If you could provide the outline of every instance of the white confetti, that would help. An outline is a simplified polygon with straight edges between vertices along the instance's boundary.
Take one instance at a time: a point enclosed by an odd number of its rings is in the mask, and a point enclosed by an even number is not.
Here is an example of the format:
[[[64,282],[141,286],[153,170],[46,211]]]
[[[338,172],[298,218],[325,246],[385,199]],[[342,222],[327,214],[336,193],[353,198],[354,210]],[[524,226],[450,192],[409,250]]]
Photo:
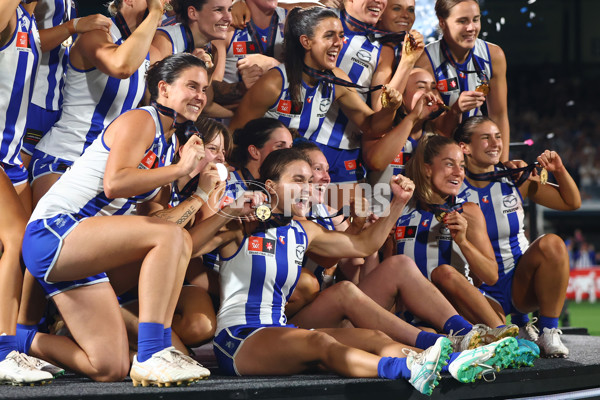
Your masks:
[[[492,24],[492,19],[491,18],[487,18],[487,22],[490,24]]]
[[[496,28],[498,32],[501,30],[501,26],[500,23],[497,22],[496,24]]]
[[[566,104],[567,107],[571,107],[575,105],[575,101],[573,100],[569,100]]]
[[[503,17],[501,17],[500,22],[503,26],[505,23],[505,18]]]
[[[536,16],[537,15],[533,12],[530,12],[529,17],[530,19],[534,19]]]
[[[482,37],[487,37],[488,36],[488,32],[482,32]]]
[[[536,0],[528,0],[528,4],[532,4],[536,2]]]
[[[554,132],[549,132],[551,133],[547,133],[546,136],[547,139],[551,139],[554,138],[555,134]]]
[[[554,84],[556,81],[556,79],[554,78],[550,78],[549,81],[550,84]]]

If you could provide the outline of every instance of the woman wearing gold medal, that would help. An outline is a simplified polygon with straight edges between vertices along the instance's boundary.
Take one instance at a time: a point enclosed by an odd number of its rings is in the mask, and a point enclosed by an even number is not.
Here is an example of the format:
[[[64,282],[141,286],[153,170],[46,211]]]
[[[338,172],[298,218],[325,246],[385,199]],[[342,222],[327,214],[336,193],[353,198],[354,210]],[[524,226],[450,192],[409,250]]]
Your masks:
[[[542,168],[539,177],[534,174],[527,179],[513,176],[504,172],[508,169],[499,163],[503,148],[502,136],[498,126],[487,117],[472,117],[459,126],[454,136],[463,149],[466,163],[466,176],[459,196],[480,205],[487,224],[487,231],[493,246],[499,269],[499,280],[493,285],[481,285],[497,313],[502,315],[512,314],[511,322],[521,327],[520,336],[535,341],[539,346],[543,355],[550,357],[567,357],[569,352],[560,339],[557,320],[562,309],[569,276],[569,259],[565,245],[561,238],[553,234],[542,235],[529,244],[524,231],[524,213],[522,203],[526,197],[546,207],[565,211],[578,209],[582,203],[578,188],[555,151],[545,150],[536,160]],[[539,324],[541,331],[539,337],[528,320],[527,313],[539,309]],[[552,173],[558,185],[547,183],[548,172]],[[526,168],[523,161],[512,162],[517,169]]]

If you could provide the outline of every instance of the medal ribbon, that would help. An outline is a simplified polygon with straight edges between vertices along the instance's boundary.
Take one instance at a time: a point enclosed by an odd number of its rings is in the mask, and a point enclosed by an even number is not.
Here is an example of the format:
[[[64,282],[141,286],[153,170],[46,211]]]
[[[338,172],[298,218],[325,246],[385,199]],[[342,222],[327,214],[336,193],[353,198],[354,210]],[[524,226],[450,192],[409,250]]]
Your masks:
[[[262,41],[259,36],[257,31],[258,29],[252,20],[247,24],[247,30],[251,37],[254,44],[256,45],[259,52],[270,57],[274,57],[274,50],[275,44],[276,34],[278,27],[279,19],[276,11],[272,16],[270,21],[268,34],[267,39],[267,44],[266,49],[263,50]]]
[[[399,43],[403,41],[407,33],[406,31],[398,32],[394,32],[379,30],[370,25],[351,16],[346,11],[342,11],[341,15],[344,22],[348,25],[356,29],[355,33],[367,36],[370,41],[377,41],[381,43]]]
[[[131,35],[131,31],[128,26],[123,16],[119,11],[114,18],[113,20],[115,24],[120,32],[123,39],[124,40],[125,40]]]
[[[458,71],[467,74],[472,73],[476,73],[482,85],[483,84],[489,85],[489,79],[476,58],[473,55],[473,49],[470,50],[467,59],[472,59],[476,71],[469,71],[459,66],[454,59],[445,41],[442,38],[441,43],[441,49],[445,57],[452,66]]]
[[[536,161],[535,163],[528,165],[524,167],[516,168],[509,168],[505,167],[502,163],[497,164],[494,171],[484,173],[476,174],[471,172],[467,169],[465,169],[465,173],[468,178],[478,181],[500,181],[501,178],[508,177],[512,177],[520,172],[523,172],[519,179],[515,181],[515,185],[518,187],[522,185],[528,178],[536,167],[540,165]]]
[[[450,196],[445,204],[428,204],[428,206],[439,222],[443,222],[443,217],[447,214],[456,211],[459,213],[463,213],[463,208],[462,203],[456,203],[456,196]]]
[[[337,85],[346,87],[355,88],[360,91],[364,91],[367,93],[375,91],[382,89],[384,85],[377,85],[372,87],[364,86],[343,79],[335,76],[331,70],[321,71],[305,65],[303,67],[303,72],[306,73],[309,77],[317,79],[318,82],[322,82],[333,85]]]

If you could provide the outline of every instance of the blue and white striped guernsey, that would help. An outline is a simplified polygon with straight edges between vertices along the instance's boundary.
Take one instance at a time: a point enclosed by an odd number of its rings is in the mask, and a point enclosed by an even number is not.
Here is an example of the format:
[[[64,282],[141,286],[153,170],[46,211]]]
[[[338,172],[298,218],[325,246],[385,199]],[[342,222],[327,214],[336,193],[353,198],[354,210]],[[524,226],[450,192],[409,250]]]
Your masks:
[[[310,140],[325,144],[327,144],[318,140],[324,136],[321,134],[327,114],[335,97],[335,85],[330,89],[327,84],[321,82],[312,88],[302,81],[301,96],[303,102],[301,110],[292,110],[292,105],[289,93],[289,82],[287,78],[285,66],[286,65],[282,64],[274,68],[281,74],[282,80],[281,95],[265,114],[264,116],[277,119],[289,128],[294,128],[298,130],[301,135]]]
[[[240,76],[238,73],[237,62],[249,54],[261,54],[260,50],[255,48],[256,46],[250,33],[247,28],[242,29],[235,29],[231,40],[227,48],[225,70],[223,81],[229,83],[235,83],[240,81]],[[283,63],[283,37],[284,23],[288,10],[278,7],[275,10],[278,21],[275,33],[273,57]]]
[[[82,217],[88,217],[106,215],[120,215],[135,214],[136,204],[143,202],[155,196],[161,188],[130,198],[109,199],[104,192],[103,181],[106,164],[110,150],[104,142],[104,133],[102,133],[82,156],[75,161],[73,165],[50,189],[40,200],[29,221],[49,218],[61,213],[76,214]],[[166,140],[158,113],[154,107],[143,107],[139,108],[149,113],[153,119],[156,127],[154,140],[140,163],[139,169],[156,168],[171,164],[177,145],[177,140],[174,134],[169,144]]]
[[[40,62],[37,77],[35,83],[35,88],[31,102],[40,107],[47,110],[58,111],[62,103],[62,89],[64,85],[64,75],[67,64],[69,48],[63,45],[60,45],[55,48],[47,52],[41,54]],[[38,29],[48,29],[67,22],[74,17],[75,9],[71,0],[48,0],[44,1],[39,1],[35,8],[35,16]]]
[[[479,205],[486,220],[487,230],[495,255],[498,265],[500,278],[514,269],[520,258],[530,245],[524,233],[524,212],[521,194],[510,177],[504,177],[498,182],[492,182],[483,188],[474,187],[465,179],[461,188],[460,197]]]
[[[458,100],[459,96],[462,91],[472,91],[482,83],[476,72],[475,62],[479,64],[480,69],[486,74],[488,79],[492,78],[492,69],[491,60],[488,43],[477,38],[475,46],[466,61],[462,64],[457,64],[461,71],[458,71],[446,58],[442,49],[441,39],[426,46],[425,51],[430,61],[438,89],[445,104],[451,106]],[[480,108],[476,108],[463,114],[463,120],[471,116],[482,114]]]
[[[289,225],[268,228],[263,231],[256,231],[244,238],[236,253],[231,257],[222,260],[220,269],[221,289],[221,306],[217,316],[217,334],[223,329],[237,325],[261,326],[266,325],[285,325],[287,320],[284,311],[285,304],[294,290],[300,274],[302,262],[307,245],[307,235],[299,222],[292,220]]]
[[[145,75],[149,66],[148,54],[136,72],[127,79],[120,79],[108,76],[95,67],[85,71],[77,69],[69,62],[66,74],[66,81],[63,93],[64,97],[63,108],[61,117],[45,136],[39,142],[36,149],[50,155],[71,161],[76,160],[104,129],[119,115],[138,106],[144,94],[145,88]],[[115,44],[120,45],[125,39],[115,22],[114,17],[110,29],[110,34]]]
[[[16,16],[17,22],[15,31],[7,44],[0,48],[0,105],[0,132],[1,136],[0,151],[0,162],[18,166],[22,165],[22,160],[20,154],[25,128],[27,112],[33,89],[39,60],[40,48],[40,41],[34,18],[27,13],[20,4],[16,9]]]
[[[434,269],[443,264],[451,265],[464,275],[471,281],[469,275],[469,268],[459,247],[453,241],[449,230],[444,223],[438,222],[434,215],[427,211],[407,206],[404,210],[402,215],[397,222],[394,234],[398,254],[403,254],[413,259],[425,277],[431,280],[431,274]]]
[[[353,32],[344,20],[345,11],[341,11],[340,16],[345,35],[344,42],[337,61],[337,66],[345,72],[353,83],[365,86],[371,86],[372,78],[379,61],[381,46],[378,41],[370,42],[365,33]],[[350,122],[346,115],[341,111],[336,103],[331,108],[316,141],[338,149],[355,149],[360,147],[360,130],[354,123]],[[369,104],[367,94],[359,92],[362,98]]]
[[[322,226],[326,229],[332,231],[336,229],[331,218],[328,218],[330,214],[329,213],[327,207],[323,204],[314,204],[309,212],[308,217],[317,217],[314,222]],[[305,256],[303,266],[312,272],[316,277],[320,284],[322,280],[322,273],[324,272],[325,268],[307,256]]]
[[[190,33],[188,34],[184,25],[180,23],[176,23],[176,24],[168,26],[162,26],[156,30],[165,33],[171,42],[172,46],[172,54],[177,54],[185,52],[191,53],[194,49],[193,39]]]

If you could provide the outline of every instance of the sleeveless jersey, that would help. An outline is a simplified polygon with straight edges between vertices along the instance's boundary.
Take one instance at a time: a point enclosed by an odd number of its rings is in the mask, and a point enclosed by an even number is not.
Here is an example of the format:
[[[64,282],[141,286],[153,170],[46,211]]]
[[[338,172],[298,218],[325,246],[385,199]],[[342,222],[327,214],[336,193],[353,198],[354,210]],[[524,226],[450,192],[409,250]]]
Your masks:
[[[333,223],[331,218],[328,218],[330,214],[329,213],[327,207],[323,204],[314,204],[309,213],[307,217],[322,217],[314,219],[314,222],[322,226],[326,229],[332,231],[336,229]],[[304,259],[303,266],[315,274],[320,283],[322,273],[325,268],[318,264],[309,257],[305,255]]]
[[[223,81],[229,83],[235,83],[241,81],[237,67],[237,62],[249,54],[260,54],[261,50],[257,49],[252,36],[248,29],[235,29],[231,40],[227,48],[225,70]],[[284,24],[287,13],[287,10],[277,7],[274,14],[275,18],[272,23],[277,23],[276,27],[273,27],[275,35],[273,53],[272,57],[283,63],[283,40]],[[267,39],[261,36],[262,43],[269,45],[265,41]]]
[[[350,29],[343,18],[345,12],[341,11],[340,16],[345,36],[343,45],[338,57],[337,66],[347,74],[352,82],[365,86],[371,86],[372,78],[379,61],[381,46],[377,41],[371,42],[364,33],[355,32]],[[360,129],[347,118],[336,103],[331,108],[316,141],[334,148],[343,149],[355,149],[360,147]],[[365,102],[369,104],[367,93],[358,92]]]
[[[157,29],[157,31],[161,31],[165,33],[171,41],[172,47],[172,54],[177,54],[185,52],[189,52],[193,51],[193,40],[191,36],[189,36],[184,25],[180,23],[176,23],[176,24],[168,26],[163,26]]]
[[[61,117],[45,136],[41,139],[36,148],[44,153],[71,161],[77,159],[105,128],[119,115],[138,106],[144,94],[145,88],[145,75],[149,66],[149,55],[131,77],[124,79],[120,79],[108,76],[95,67],[85,71],[74,68],[69,61],[67,68],[63,107]],[[110,34],[115,44],[120,45],[124,40],[113,18],[110,30]]]
[[[20,4],[16,9],[16,25],[15,30],[7,44],[0,48],[0,109],[0,132],[1,136],[0,153],[0,161],[7,164],[21,166],[22,162],[20,154],[25,128],[27,112],[33,89],[39,60],[40,48],[40,41],[34,18],[27,13]]]
[[[288,226],[270,227],[264,231],[257,231],[244,238],[236,253],[231,257],[222,260],[220,270],[221,306],[217,316],[217,333],[226,328],[238,325],[285,325],[287,320],[284,311],[284,307],[295,287],[300,274],[303,257],[308,243],[306,234],[299,222],[292,220]]]
[[[281,94],[277,100],[264,115],[266,117],[274,118],[279,120],[289,128],[294,128],[298,130],[300,134],[309,140],[324,144],[328,143],[320,141],[325,136],[321,134],[324,128],[324,122],[335,96],[335,84],[332,88],[322,82],[312,88],[302,81],[301,96],[303,102],[301,110],[292,110],[291,102],[289,92],[289,82],[287,79],[285,65],[282,64],[274,68],[281,74],[282,80]]]
[[[407,163],[416,149],[418,141],[409,136],[402,150],[384,170],[380,171],[369,171],[368,178],[371,185],[374,185],[378,183],[389,183],[393,175],[405,174],[405,168]]]
[[[66,69],[69,51],[69,47],[62,44],[47,52],[42,53],[35,83],[35,88],[31,102],[41,108],[57,112],[62,104],[62,89],[64,85],[64,73]],[[71,0],[46,0],[44,1],[39,1],[35,9],[35,15],[38,29],[48,29],[67,22],[74,17],[75,12],[75,8]],[[69,43],[69,38],[65,43]]]
[[[524,212],[521,194],[510,177],[504,177],[498,182],[492,182],[483,188],[474,187],[465,179],[461,188],[460,197],[479,205],[486,220],[487,230],[495,255],[498,265],[500,278],[514,269],[520,258],[529,246],[524,230]]]
[[[42,198],[36,207],[29,221],[48,218],[62,213],[75,214],[82,217],[87,217],[107,215],[119,215],[134,214],[137,203],[143,202],[155,196],[161,188],[129,198],[108,199],[102,187],[106,164],[110,149],[106,145],[104,141],[104,134],[100,134],[82,157],[78,158],[73,165],[50,189]],[[176,135],[172,137],[170,143],[166,141],[158,113],[153,107],[143,107],[139,109],[147,111],[153,119],[156,127],[154,141],[147,151],[138,168],[143,169],[156,168],[171,164],[177,145]]]
[[[453,241],[449,230],[444,223],[438,222],[434,215],[427,211],[407,206],[397,222],[394,235],[398,254],[403,254],[413,259],[423,274],[429,279],[433,270],[442,264],[447,264],[452,266],[462,273],[471,281],[468,275],[469,269],[465,259],[460,249]]]
[[[492,66],[488,43],[477,38],[475,46],[465,62],[462,64],[457,64],[460,70],[458,71],[446,58],[442,49],[441,40],[431,43],[426,46],[425,51],[430,61],[438,89],[446,105],[451,106],[457,101],[461,92],[473,90],[482,83],[476,71],[475,62],[486,75],[488,79],[492,79]],[[463,120],[475,115],[482,115],[479,107],[463,114]]]

